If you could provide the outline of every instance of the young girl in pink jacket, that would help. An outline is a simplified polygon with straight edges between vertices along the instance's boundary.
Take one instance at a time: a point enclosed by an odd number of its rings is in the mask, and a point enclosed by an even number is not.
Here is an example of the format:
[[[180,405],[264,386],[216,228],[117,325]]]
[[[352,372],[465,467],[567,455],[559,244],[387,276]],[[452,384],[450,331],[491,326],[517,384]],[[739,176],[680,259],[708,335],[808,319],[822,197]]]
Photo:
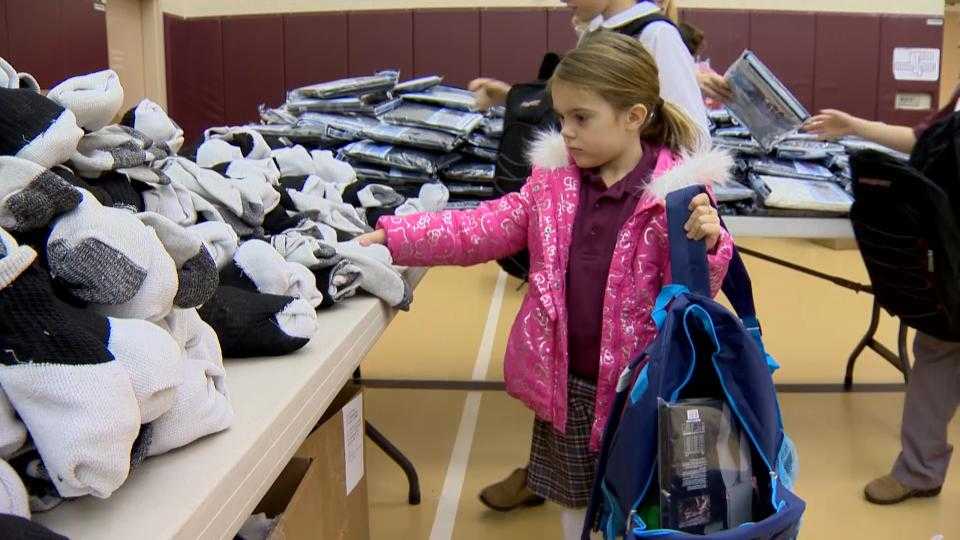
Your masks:
[[[564,528],[570,538],[579,537],[596,467],[597,452],[615,392],[617,378],[630,359],[652,341],[657,330],[650,314],[661,288],[670,281],[668,238],[664,201],[666,193],[696,183],[707,184],[728,176],[732,160],[721,152],[706,150],[692,121],[675,106],[661,98],[656,64],[644,47],[634,39],[603,30],[592,35],[561,61],[548,87],[563,130],[542,135],[529,151],[534,171],[522,191],[484,204],[473,211],[450,211],[380,219],[377,231],[360,238],[361,243],[385,243],[397,264],[410,266],[471,265],[502,258],[528,247],[531,259],[530,285],[508,340],[504,371],[508,392],[536,412],[529,467],[518,471],[495,492],[483,493],[486,504],[503,509],[550,500],[564,506]],[[685,228],[690,238],[707,242],[713,291],[718,291],[731,255],[732,241],[706,194],[693,201]]]

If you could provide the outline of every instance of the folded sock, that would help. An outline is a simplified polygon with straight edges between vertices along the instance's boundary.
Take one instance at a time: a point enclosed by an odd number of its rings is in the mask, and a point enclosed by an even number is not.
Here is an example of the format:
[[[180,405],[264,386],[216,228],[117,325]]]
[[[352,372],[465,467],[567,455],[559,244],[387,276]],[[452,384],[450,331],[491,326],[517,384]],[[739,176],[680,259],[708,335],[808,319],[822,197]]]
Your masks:
[[[17,414],[5,392],[0,387],[0,459],[7,459],[13,456],[25,446],[27,438],[27,433],[26,428],[22,421]]]
[[[214,259],[201,240],[187,229],[158,214],[146,212],[137,215],[142,222],[153,229],[177,267],[178,288],[174,301],[174,305],[181,308],[192,308],[200,305],[212,295],[218,285],[218,271]]]
[[[210,169],[205,169],[183,158],[170,158],[160,163],[160,170],[165,176],[219,208],[224,209],[239,220],[253,228],[262,225],[265,213],[273,209],[279,202],[279,194],[269,184],[253,182],[244,185],[243,181],[231,180]],[[223,220],[230,222],[230,218],[223,214]]]
[[[228,142],[220,139],[209,139],[199,146],[195,162],[201,167],[210,168],[223,163],[228,163],[235,160],[244,158],[241,149],[232,145]]]
[[[176,388],[182,382],[182,352],[180,346],[166,330],[152,323],[134,319],[117,319],[109,318],[110,334],[108,349],[127,372],[139,406],[141,423],[146,424],[154,421],[172,407]]]
[[[173,155],[179,152],[184,142],[184,134],[182,129],[172,120],[161,106],[148,99],[144,99],[133,108],[126,112],[120,123],[145,134],[153,140],[155,145],[165,146],[168,154]]]
[[[76,152],[77,146],[83,134],[73,113],[51,100],[32,90],[0,88],[0,155],[14,156],[27,159],[47,168],[66,162]]]
[[[295,229],[291,229],[280,234],[272,236],[270,240],[271,245],[289,262],[299,263],[312,270],[331,266],[341,259],[334,247],[319,240],[312,236],[308,236]]]
[[[264,294],[228,286],[221,286],[212,299],[199,309],[200,315],[216,332],[226,358],[286,355],[305,346],[316,332],[317,324],[316,311],[307,301],[290,297]]]
[[[226,266],[233,258],[239,246],[239,239],[235,231],[227,223],[212,221],[208,221],[187,227],[188,231],[201,240],[213,258],[218,271]]]
[[[327,182],[331,182],[337,184],[349,184],[357,180],[356,172],[350,164],[336,159],[331,151],[313,150],[311,155],[317,168],[317,175]]]
[[[18,474],[6,461],[0,460],[0,514],[18,516],[29,519],[30,515],[29,499],[26,489]],[[4,538],[11,538],[5,535]]]
[[[126,126],[118,125],[111,125],[84,135],[79,142],[76,153],[71,156],[71,162],[78,175],[88,178],[96,178],[107,171],[130,169],[145,166],[166,155],[158,155],[152,150],[153,142],[143,134]]]
[[[286,190],[298,212],[312,211],[317,213],[317,220],[331,227],[352,237],[372,231],[364,218],[357,213],[356,209],[347,204],[337,204],[326,199],[293,190]]]
[[[239,149],[241,158],[254,159],[265,159],[270,157],[271,148],[260,133],[248,128],[228,127],[230,128],[210,128],[205,131],[204,137],[207,142],[214,140],[221,140]],[[231,159],[213,161],[208,164],[201,164],[201,166],[210,166],[233,160]],[[200,165],[200,150],[198,150],[197,160]]]
[[[52,481],[39,453],[35,448],[10,459],[9,463],[16,472],[25,486],[28,496],[30,512],[34,514],[45,512],[57,507],[64,501],[64,497],[60,494]]]
[[[0,227],[10,230],[19,231],[32,230],[47,227],[56,216],[76,208],[81,199],[81,193],[68,182],[54,172],[28,160],[9,156],[0,156],[0,176],[3,180],[0,184]]]
[[[322,300],[322,294],[316,289],[315,277],[301,264],[287,261],[272,245],[260,240],[249,240],[240,246],[231,265],[227,265],[221,273],[221,283],[262,293],[304,299],[316,307]]]
[[[96,131],[110,124],[121,108],[124,97],[123,89],[118,74],[111,70],[106,70],[85,75],[69,78],[53,88],[48,92],[47,97],[73,112],[77,119],[78,125],[89,131]]]
[[[272,158],[258,160],[238,158],[228,162],[218,164],[209,168],[228,178],[240,180],[256,180],[261,182],[265,182],[271,186],[278,185],[281,174],[276,161]]]
[[[11,89],[25,89],[40,93],[40,87],[35,78],[31,75],[27,73],[19,73],[4,59],[0,57],[0,87]]]
[[[361,269],[347,260],[341,260],[334,265],[314,271],[318,287],[323,293],[324,299],[320,307],[325,308],[331,306],[355,295],[361,284],[362,274]]]
[[[395,215],[401,216],[426,212],[434,212],[443,210],[446,206],[449,199],[449,191],[444,184],[438,182],[423,185],[420,189],[419,198],[411,198],[396,208]]]
[[[318,174],[319,170],[310,153],[301,145],[274,150],[270,153],[279,167],[282,176],[310,175],[314,175]]]
[[[398,271],[391,265],[392,261],[388,248],[378,245],[362,246],[355,241],[338,243],[337,250],[339,254],[359,269],[362,275],[360,287],[367,292],[384,300],[392,307],[407,311],[412,300],[412,289]]]
[[[0,259],[0,273],[15,277],[0,292],[0,334],[3,342],[0,355],[0,383],[26,426],[60,494],[68,498],[90,494],[106,498],[126,480],[129,469],[129,455],[141,423],[139,405],[126,370],[108,349],[110,327],[107,319],[66,305],[55,296],[49,276],[36,265],[23,268],[23,260],[8,256]]]
[[[0,515],[0,537],[12,540],[67,540],[67,538],[55,533],[43,526],[20,516],[10,515]]]
[[[162,317],[171,309],[178,286],[176,266],[153,230],[147,227],[131,212],[102,206],[88,192],[81,192],[83,199],[78,207],[55,221],[47,244],[48,261],[53,276],[66,285],[72,295],[82,300],[104,306],[100,313],[123,318],[155,319]]]
[[[213,329],[202,320],[195,309],[175,310],[162,323],[183,348],[182,381],[176,389],[172,408],[153,423],[152,441],[148,452],[150,456],[155,456],[186,445],[202,437],[225,430],[232,424],[234,414],[227,390],[219,341]]]

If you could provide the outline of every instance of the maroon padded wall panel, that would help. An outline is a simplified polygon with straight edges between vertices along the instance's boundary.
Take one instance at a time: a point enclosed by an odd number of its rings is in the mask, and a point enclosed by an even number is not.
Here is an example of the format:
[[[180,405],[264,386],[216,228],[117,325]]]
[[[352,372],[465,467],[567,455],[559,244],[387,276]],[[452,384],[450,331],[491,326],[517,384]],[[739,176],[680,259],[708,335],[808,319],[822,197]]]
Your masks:
[[[749,45],[750,23],[749,12],[734,10],[684,9],[679,13],[682,20],[701,29],[705,33],[704,49],[701,55],[702,59],[709,59],[714,70],[723,74],[732,62],[736,60]]]
[[[278,14],[269,16],[227,17],[222,20],[223,66],[225,119],[228,124],[234,125],[247,123],[258,118],[258,105],[278,106],[284,102],[283,20]]]
[[[906,16],[886,15],[881,18],[881,39],[879,69],[879,106],[878,119],[892,124],[913,125],[918,123],[931,113],[930,111],[899,111],[895,109],[896,96],[898,92],[909,92],[926,93],[933,96],[934,109],[938,108],[939,82],[921,82],[895,81],[893,74],[893,56],[895,47],[941,48],[943,44],[943,26],[929,25],[928,21],[942,19],[917,16]]]
[[[547,11],[542,9],[525,9],[521,10],[499,9],[481,11],[481,71],[483,76],[496,78],[512,83],[535,80],[540,63],[547,49]]]
[[[320,82],[348,77],[348,48],[347,17],[346,13],[305,13],[284,15],[284,43],[285,85],[287,90]]]
[[[9,58],[9,40],[7,19],[6,12],[7,11],[6,0],[0,0],[0,57],[5,58]]]
[[[31,73],[44,89],[48,89],[65,79],[67,74],[63,55],[62,6],[61,0],[7,0],[7,24],[9,39],[9,55],[7,59],[18,71]]]
[[[478,10],[436,10],[436,11],[414,11],[413,38],[414,76],[444,75],[446,84],[464,87],[472,80],[480,76],[480,15]]]
[[[351,12],[348,16],[349,56],[349,71],[352,76],[370,75],[383,69],[400,69],[402,78],[407,78],[413,71],[413,15],[411,11],[372,11],[370,12]]]
[[[109,68],[109,62],[105,12],[95,9],[93,0],[63,0],[62,7],[64,58],[64,66],[67,76],[81,75],[103,70]]]
[[[814,13],[798,12],[753,11],[750,16],[750,47],[759,57],[809,110],[813,107],[816,30],[816,17]]]
[[[169,113],[184,129],[187,141],[191,141],[201,135],[205,128],[225,125],[223,56],[221,25],[220,19],[183,19],[165,14],[165,36],[167,61],[167,97]]]
[[[880,41],[880,16],[865,14],[817,13],[815,73],[814,110],[830,108],[842,110],[863,118],[877,119],[878,64]]]
[[[577,43],[577,37],[572,25],[572,21],[573,11],[569,9],[552,9],[548,11],[548,50],[557,53],[564,53],[576,47]]]

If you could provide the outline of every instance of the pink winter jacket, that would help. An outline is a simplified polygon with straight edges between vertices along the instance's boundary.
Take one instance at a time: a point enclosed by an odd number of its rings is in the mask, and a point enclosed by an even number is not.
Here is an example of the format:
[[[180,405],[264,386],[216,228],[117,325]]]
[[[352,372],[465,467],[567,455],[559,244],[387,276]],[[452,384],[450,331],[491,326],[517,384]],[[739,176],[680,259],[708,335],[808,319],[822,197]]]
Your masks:
[[[573,225],[578,206],[580,177],[578,168],[570,163],[562,137],[556,132],[545,134],[531,146],[530,158],[535,167],[523,190],[484,204],[473,211],[452,211],[382,218],[377,225],[387,233],[387,244],[397,264],[409,266],[471,265],[502,258],[528,247],[530,254],[530,286],[517,316],[507,344],[504,370],[508,394],[523,401],[543,420],[551,422],[558,431],[564,434],[567,418],[568,338],[568,315],[565,303],[566,272]],[[730,174],[731,157],[719,151],[706,151],[678,162],[669,150],[660,150],[655,172],[636,209],[619,234],[610,269],[604,301],[600,366],[590,448],[598,450],[615,393],[618,376],[634,355],[647,347],[657,333],[651,314],[655,300],[670,275],[668,240],[664,201],[668,192],[699,182],[707,185]],[[732,252],[732,239],[725,231],[709,259],[713,294],[719,290]]]

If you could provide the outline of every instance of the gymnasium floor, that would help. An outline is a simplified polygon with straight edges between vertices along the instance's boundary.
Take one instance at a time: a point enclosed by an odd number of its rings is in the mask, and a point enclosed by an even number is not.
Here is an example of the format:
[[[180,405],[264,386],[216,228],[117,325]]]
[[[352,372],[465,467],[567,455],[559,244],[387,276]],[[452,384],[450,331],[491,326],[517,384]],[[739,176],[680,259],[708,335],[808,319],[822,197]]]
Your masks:
[[[801,469],[798,492],[809,503],[800,538],[903,539],[929,540],[937,534],[960,539],[960,467],[953,467],[941,497],[930,500],[915,500],[893,507],[876,507],[862,500],[864,483],[888,471],[897,455],[902,394],[892,385],[882,392],[839,392],[847,357],[868,324],[871,298],[753,259],[745,258],[753,279],[767,347],[783,366],[776,376],[778,384],[837,384],[837,391],[813,393],[780,393],[786,427],[799,448]],[[551,505],[502,514],[486,510],[477,499],[478,491],[525,463],[529,447],[533,414],[502,392],[379,389],[366,390],[366,417],[399,446],[418,468],[423,492],[423,503],[415,508],[406,504],[407,485],[401,471],[368,441],[367,462],[372,537],[405,539],[560,538],[559,509]],[[362,365],[365,379],[502,380],[502,360],[507,334],[522,297],[518,281],[501,276],[496,264],[464,269],[432,269],[417,290],[412,312],[400,315]],[[740,244],[863,283],[867,276],[856,251],[837,251],[805,241],[749,240]],[[901,381],[899,373],[873,353],[866,353],[857,366],[856,382],[893,385]],[[881,326],[882,341],[893,348],[897,325],[886,317]],[[955,419],[950,428],[951,440],[960,442],[960,419]]]

